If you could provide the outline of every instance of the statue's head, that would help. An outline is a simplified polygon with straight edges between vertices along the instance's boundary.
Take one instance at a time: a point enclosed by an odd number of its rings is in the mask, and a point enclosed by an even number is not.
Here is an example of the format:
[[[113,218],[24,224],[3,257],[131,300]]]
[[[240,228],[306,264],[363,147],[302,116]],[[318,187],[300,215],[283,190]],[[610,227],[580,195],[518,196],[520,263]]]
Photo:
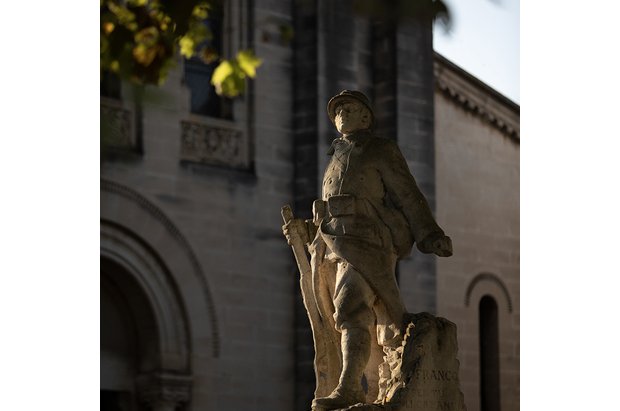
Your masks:
[[[345,90],[330,99],[327,107],[329,116],[332,122],[340,133],[345,134],[349,134],[355,131],[367,129],[371,129],[374,122],[374,115],[368,98],[362,93],[358,91]]]

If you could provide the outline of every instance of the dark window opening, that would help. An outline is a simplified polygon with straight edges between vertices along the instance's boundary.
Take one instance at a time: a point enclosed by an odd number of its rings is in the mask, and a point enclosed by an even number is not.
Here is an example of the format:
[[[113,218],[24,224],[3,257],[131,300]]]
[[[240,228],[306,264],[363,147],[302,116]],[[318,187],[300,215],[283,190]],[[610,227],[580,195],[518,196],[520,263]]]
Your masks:
[[[481,411],[500,411],[499,372],[499,344],[498,311],[497,304],[493,298],[489,296],[484,296],[481,300],[479,306],[479,322],[480,360],[480,383]]]
[[[100,96],[105,97],[121,100],[121,82],[119,76],[111,72],[106,70],[101,74],[100,85]]]
[[[208,64],[198,56],[195,56],[190,59],[185,59],[184,64],[184,79],[186,84],[190,90],[191,97],[190,108],[191,113],[213,117],[232,120],[232,100],[227,98],[218,96],[215,91],[215,87],[211,83],[211,77],[219,62],[215,61]],[[213,48],[221,56],[223,49],[223,13],[220,7],[209,11],[209,18],[203,22],[210,30],[213,36],[208,40],[197,46],[195,50],[199,50],[206,46]]]

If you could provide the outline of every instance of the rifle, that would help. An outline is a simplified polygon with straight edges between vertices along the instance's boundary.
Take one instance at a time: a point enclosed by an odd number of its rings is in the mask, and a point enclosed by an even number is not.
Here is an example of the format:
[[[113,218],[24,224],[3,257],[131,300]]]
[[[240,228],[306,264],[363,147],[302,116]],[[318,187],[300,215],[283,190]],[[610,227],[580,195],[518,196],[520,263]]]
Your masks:
[[[311,327],[315,351],[314,368],[316,381],[315,398],[328,395],[336,385],[341,365],[339,340],[334,337],[336,332],[330,325],[328,321],[323,321],[313,289],[313,275],[311,266],[306,253],[302,238],[293,234],[290,238],[290,243],[300,274],[300,285],[303,302],[307,312]],[[281,208],[281,214],[285,224],[294,219],[292,209],[288,204]]]

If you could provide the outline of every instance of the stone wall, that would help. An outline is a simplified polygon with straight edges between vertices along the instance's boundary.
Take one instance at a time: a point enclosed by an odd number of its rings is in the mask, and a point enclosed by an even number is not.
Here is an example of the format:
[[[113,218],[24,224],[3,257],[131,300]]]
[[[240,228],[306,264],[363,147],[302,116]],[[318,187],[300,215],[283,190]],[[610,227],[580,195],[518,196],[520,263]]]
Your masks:
[[[437,259],[437,313],[457,324],[462,386],[468,411],[480,410],[479,302],[484,295],[491,295],[498,305],[499,339],[499,381],[501,409],[507,411],[519,409],[519,142],[519,107],[506,100],[438,56],[436,63],[437,89],[435,95],[435,135],[437,186],[437,219],[453,240],[454,255],[447,259]]]
[[[189,92],[183,85],[181,60],[162,88],[148,93],[143,109],[142,153],[116,151],[104,152],[101,173],[102,179],[137,192],[171,221],[193,251],[209,286],[217,323],[219,343],[217,352],[212,351],[213,342],[202,337],[198,331],[209,319],[204,310],[194,317],[192,307],[205,305],[204,295],[198,294],[194,297],[184,294],[182,284],[185,273],[172,271],[170,288],[177,291],[188,315],[191,356],[191,401],[187,410],[292,410],[294,394],[294,291],[296,278],[289,249],[282,237],[280,207],[293,201],[293,60],[292,45],[279,40],[277,27],[272,21],[292,24],[292,4],[278,1],[257,0],[233,2],[235,35],[241,38],[239,46],[252,47],[264,61],[256,81],[250,83],[249,92],[235,103],[235,121],[232,125],[224,121],[204,121],[212,125],[242,129],[249,160],[245,165],[212,165],[182,156],[182,121],[201,122],[205,120],[189,113]],[[144,227],[142,239],[167,266],[176,266],[164,258],[166,251],[160,239],[170,235],[149,222],[149,212],[136,213],[127,224]],[[108,213],[114,206],[102,190],[102,213],[126,221],[127,207]],[[184,259],[179,253],[169,258]]]

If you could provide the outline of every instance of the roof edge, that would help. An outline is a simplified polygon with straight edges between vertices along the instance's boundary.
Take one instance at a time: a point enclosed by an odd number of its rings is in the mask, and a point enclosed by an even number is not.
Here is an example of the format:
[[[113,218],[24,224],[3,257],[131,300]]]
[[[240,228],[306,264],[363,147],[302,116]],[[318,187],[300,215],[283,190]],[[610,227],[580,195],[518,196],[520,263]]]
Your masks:
[[[520,139],[520,106],[516,103],[438,53],[434,51],[434,65],[435,85],[437,90],[461,107],[482,119],[518,143]]]

